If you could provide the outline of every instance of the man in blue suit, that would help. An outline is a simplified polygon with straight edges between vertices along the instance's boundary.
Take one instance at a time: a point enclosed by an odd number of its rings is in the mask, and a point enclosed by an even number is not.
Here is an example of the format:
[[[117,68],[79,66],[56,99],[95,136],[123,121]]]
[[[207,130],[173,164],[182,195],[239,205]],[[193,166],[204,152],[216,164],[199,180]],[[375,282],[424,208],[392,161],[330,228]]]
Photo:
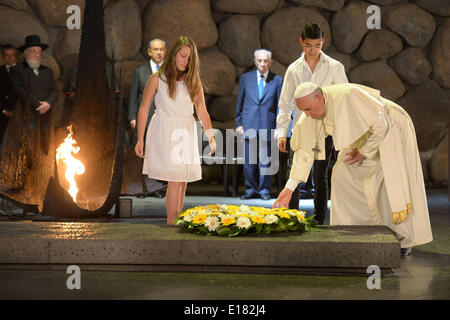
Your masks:
[[[271,129],[275,129],[278,103],[282,87],[282,78],[269,71],[272,62],[271,57],[271,52],[265,49],[255,50],[254,57],[255,64],[257,69],[243,74],[240,80],[237,99],[235,124],[237,134],[244,134],[245,156],[244,168],[245,192],[240,199],[247,199],[259,197],[265,200],[270,200],[270,193],[273,173],[269,171],[270,165],[272,133]]]

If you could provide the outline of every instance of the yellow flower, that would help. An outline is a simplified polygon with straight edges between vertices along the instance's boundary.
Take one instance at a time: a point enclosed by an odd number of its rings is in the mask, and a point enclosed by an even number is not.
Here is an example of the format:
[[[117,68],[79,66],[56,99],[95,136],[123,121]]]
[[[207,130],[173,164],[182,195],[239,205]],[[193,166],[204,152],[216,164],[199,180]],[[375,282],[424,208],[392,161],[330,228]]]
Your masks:
[[[254,224],[264,224],[265,222],[265,221],[264,217],[255,216],[254,215],[251,219]]]
[[[227,217],[221,220],[221,221],[223,225],[227,226],[232,224],[236,222],[235,218],[231,217]]]
[[[193,222],[197,224],[203,224],[207,218],[207,215],[205,214],[199,214],[194,217]]]
[[[241,213],[236,215],[239,217],[248,217],[249,219],[250,215],[247,213]]]
[[[239,206],[233,205],[228,205],[228,209],[234,211],[239,211]]]
[[[220,208],[216,205],[208,205],[207,208],[215,211],[219,209]]]
[[[289,213],[288,215],[286,212],[281,211],[277,211],[276,214],[277,215],[282,218],[290,219]]]
[[[299,220],[305,221],[306,220],[305,217],[300,214],[298,214],[296,215]]]
[[[181,214],[180,213],[180,217],[183,217],[189,214],[195,210],[192,209],[188,209],[185,211]]]

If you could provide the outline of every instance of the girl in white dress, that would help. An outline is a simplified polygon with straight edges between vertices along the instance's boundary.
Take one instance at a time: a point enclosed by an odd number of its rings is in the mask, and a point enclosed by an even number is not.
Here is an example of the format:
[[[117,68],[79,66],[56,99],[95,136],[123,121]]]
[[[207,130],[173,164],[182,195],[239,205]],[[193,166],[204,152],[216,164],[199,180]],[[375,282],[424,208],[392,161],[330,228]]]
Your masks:
[[[138,114],[136,154],[144,160],[143,173],[154,179],[168,181],[166,196],[167,224],[172,226],[183,207],[187,182],[201,180],[201,171],[195,123],[193,115],[193,105],[208,138],[211,150],[211,154],[215,152],[216,146],[210,118],[205,105],[204,93],[199,73],[199,60],[196,46],[192,40],[182,35],[175,43],[170,50],[167,58],[159,70],[151,76],[147,82]],[[155,99],[156,111],[150,122],[147,133],[144,157],[144,135],[147,118],[153,99]]]

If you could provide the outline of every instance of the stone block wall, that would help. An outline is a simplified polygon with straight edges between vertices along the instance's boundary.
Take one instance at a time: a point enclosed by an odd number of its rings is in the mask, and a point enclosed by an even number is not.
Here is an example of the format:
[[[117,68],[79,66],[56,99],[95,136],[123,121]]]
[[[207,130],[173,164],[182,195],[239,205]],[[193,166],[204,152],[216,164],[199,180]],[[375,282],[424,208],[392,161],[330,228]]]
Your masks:
[[[325,31],[324,51],[344,64],[350,81],[380,89],[383,96],[396,102],[406,109],[414,123],[426,181],[429,186],[448,185],[448,131],[450,84],[450,1],[446,0],[266,0],[104,0],[105,12],[106,53],[111,59],[113,49],[117,61],[116,72],[122,67],[123,79],[123,92],[127,97],[134,67],[148,60],[146,50],[148,41],[156,37],[165,39],[169,47],[179,35],[187,35],[195,41],[199,49],[202,79],[207,89],[207,106],[216,128],[234,128],[235,99],[240,75],[253,68],[253,50],[263,47],[273,52],[272,71],[283,77],[288,65],[300,56],[301,50],[298,40],[303,25],[308,22],[318,22]],[[64,76],[77,61],[81,30],[70,30],[66,28],[67,6],[77,4],[83,10],[85,0],[0,0],[0,44],[9,43],[17,47],[23,44],[26,34],[38,34],[49,46],[43,57],[43,62],[53,70],[58,86],[62,88]],[[376,4],[381,9],[381,29],[368,30],[366,22],[372,13],[367,13],[367,7]],[[63,96],[55,109],[57,119],[60,114]]]

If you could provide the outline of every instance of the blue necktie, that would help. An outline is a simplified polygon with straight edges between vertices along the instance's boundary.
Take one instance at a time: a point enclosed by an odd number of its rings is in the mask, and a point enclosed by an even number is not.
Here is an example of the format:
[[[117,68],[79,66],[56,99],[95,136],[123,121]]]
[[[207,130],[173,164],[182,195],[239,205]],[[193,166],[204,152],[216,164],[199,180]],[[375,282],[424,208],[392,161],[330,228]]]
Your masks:
[[[158,66],[160,65],[156,65],[156,70],[158,71],[160,67]]]
[[[264,84],[263,81],[264,77],[263,75],[260,76],[261,78],[258,85],[258,89],[259,99],[261,100],[263,93],[264,88]]]

